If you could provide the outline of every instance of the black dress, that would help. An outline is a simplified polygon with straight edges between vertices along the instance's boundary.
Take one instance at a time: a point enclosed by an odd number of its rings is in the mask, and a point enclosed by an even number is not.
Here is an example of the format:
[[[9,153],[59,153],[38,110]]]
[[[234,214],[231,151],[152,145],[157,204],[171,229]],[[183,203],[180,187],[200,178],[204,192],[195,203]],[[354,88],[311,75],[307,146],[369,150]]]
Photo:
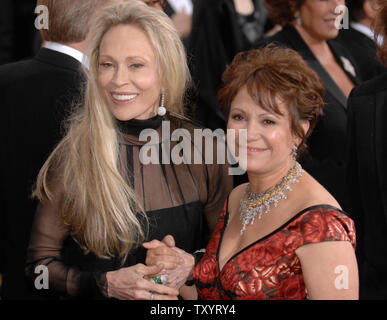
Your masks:
[[[205,246],[220,214],[224,202],[232,187],[232,180],[228,173],[226,165],[208,164],[174,164],[172,160],[169,164],[142,164],[139,160],[140,148],[148,142],[139,140],[140,131],[147,128],[155,129],[161,138],[155,145],[160,151],[170,142],[170,153],[178,142],[163,137],[164,123],[161,117],[157,116],[148,120],[133,120],[117,123],[120,131],[120,153],[121,165],[126,164],[126,170],[122,170],[123,175],[134,189],[149,219],[149,223],[147,240],[160,239],[169,234],[174,236],[177,247],[191,253]],[[62,223],[54,204],[46,204],[38,209],[33,227],[28,256],[27,274],[34,280],[33,271],[36,265],[48,265],[50,275],[50,288],[70,296],[81,296],[91,298],[102,298],[105,285],[105,272],[145,262],[146,252],[139,244],[128,256],[123,266],[118,258],[104,259],[97,258],[93,253],[84,254],[73,238],[68,235],[68,231]],[[175,128],[183,128],[193,137],[194,126],[189,122],[169,117],[171,134]],[[197,147],[194,140],[191,144],[192,150]],[[162,151],[158,159],[162,160]]]

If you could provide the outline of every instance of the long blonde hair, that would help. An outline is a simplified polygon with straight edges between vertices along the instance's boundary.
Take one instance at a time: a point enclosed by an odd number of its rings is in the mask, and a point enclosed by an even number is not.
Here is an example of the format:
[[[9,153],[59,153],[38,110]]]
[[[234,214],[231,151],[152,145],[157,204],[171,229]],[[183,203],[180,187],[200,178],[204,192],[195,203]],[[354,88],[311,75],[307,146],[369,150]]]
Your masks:
[[[183,115],[184,94],[190,79],[185,52],[178,33],[169,18],[161,11],[148,7],[141,1],[133,0],[107,7],[98,14],[93,22],[88,42],[88,53],[90,64],[90,71],[86,70],[87,80],[83,102],[75,113],[70,117],[67,133],[49,157],[39,173],[34,194],[41,202],[56,200],[61,217],[72,236],[86,253],[91,252],[103,258],[119,255],[123,261],[132,248],[145,239],[144,225],[140,220],[146,221],[146,217],[133,190],[124,179],[119,157],[119,135],[115,119],[109,110],[101,94],[97,83],[99,52],[99,47],[104,35],[110,28],[122,24],[134,25],[144,31],[152,43],[159,66],[160,77],[165,91],[165,104],[168,111],[174,114]]]

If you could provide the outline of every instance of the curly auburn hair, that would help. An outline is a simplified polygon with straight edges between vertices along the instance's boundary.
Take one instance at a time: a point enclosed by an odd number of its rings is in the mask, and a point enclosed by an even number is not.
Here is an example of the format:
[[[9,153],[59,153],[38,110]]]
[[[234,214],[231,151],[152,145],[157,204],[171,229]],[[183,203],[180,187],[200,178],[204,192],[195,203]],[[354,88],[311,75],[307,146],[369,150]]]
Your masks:
[[[218,101],[224,116],[228,119],[232,102],[242,87],[246,86],[248,92],[257,105],[269,112],[274,112],[281,115],[277,100],[284,101],[288,109],[292,133],[301,138],[301,142],[298,147],[300,152],[306,151],[307,147],[305,141],[310,135],[323,111],[323,97],[325,89],[318,75],[308,66],[297,52],[291,49],[273,46],[272,44],[260,49],[255,49],[237,54],[222,76],[223,86],[218,93]],[[304,132],[301,121],[308,120],[310,124],[308,132]]]
[[[295,19],[294,14],[297,10],[299,10],[306,0],[265,0],[265,4],[270,18],[273,22],[282,26],[289,25]]]
[[[378,45],[378,56],[382,63],[386,66],[387,66],[387,0],[378,0],[378,4],[380,7],[377,14],[374,26],[375,38],[375,43],[377,43],[378,36],[382,36],[383,41],[382,44]]]

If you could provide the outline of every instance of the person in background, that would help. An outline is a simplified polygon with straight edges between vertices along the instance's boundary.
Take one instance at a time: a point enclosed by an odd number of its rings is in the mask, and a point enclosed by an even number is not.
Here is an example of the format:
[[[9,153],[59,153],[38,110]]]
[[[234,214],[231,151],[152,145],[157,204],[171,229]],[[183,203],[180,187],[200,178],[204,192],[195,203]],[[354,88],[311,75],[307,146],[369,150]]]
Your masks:
[[[192,26],[192,22],[193,4],[192,0],[168,0],[164,8],[164,10],[172,20],[180,35],[185,46],[187,45],[187,40],[191,32]]]
[[[61,122],[70,112],[72,101],[79,98],[83,80],[82,66],[86,61],[83,54],[85,38],[89,29],[89,22],[94,13],[107,3],[102,0],[70,1],[38,0],[36,4],[47,6],[49,13],[49,28],[40,30],[45,43],[34,58],[0,66],[0,94],[2,98],[2,120],[0,140],[1,151],[0,162],[0,176],[1,202],[0,231],[2,238],[1,262],[3,266],[3,299],[36,299],[38,291],[30,289],[24,275],[25,258],[32,223],[37,204],[30,196],[37,175],[46,158],[61,138]],[[44,296],[45,292],[39,292]]]
[[[151,265],[162,263],[172,274],[186,275],[188,279],[193,276],[195,286],[182,286],[180,291],[183,297],[191,299],[240,299],[244,300],[283,299],[358,299],[358,274],[355,253],[355,231],[353,222],[328,191],[303,169],[297,161],[297,154],[305,150],[305,143],[322,111],[324,89],[319,78],[294,50],[269,46],[259,50],[253,50],[238,54],[223,75],[223,86],[219,92],[219,102],[228,121],[227,128],[237,130],[235,140],[227,143],[236,144],[236,150],[246,150],[247,158],[241,164],[246,166],[249,182],[236,187],[229,195],[203,257],[195,266],[193,257],[176,248],[155,240],[144,245],[148,250],[147,262]],[[337,282],[337,271],[339,266],[346,266],[346,291]],[[240,130],[247,130],[247,140],[239,140]],[[182,256],[184,262],[179,264]]]
[[[374,40],[374,35],[373,26],[378,7],[377,4],[377,0],[351,0],[347,2],[349,17],[349,29],[344,28],[340,30],[339,35],[336,39],[348,49],[358,65],[361,77],[364,82],[386,71],[385,67],[382,65],[377,57],[376,50],[376,46]]]
[[[162,265],[149,267],[144,265],[146,252],[140,245],[145,240],[162,239],[168,234],[172,234],[178,246],[191,253],[205,246],[232,185],[227,166],[214,163],[175,162],[172,154],[179,142],[164,133],[164,124],[170,125],[170,132],[184,128],[193,138],[195,127],[184,116],[184,98],[190,80],[185,51],[178,32],[166,14],[137,0],[131,0],[110,6],[100,11],[92,22],[93,27],[88,37],[88,54],[90,66],[83,100],[70,119],[66,135],[51,154],[40,171],[34,194],[40,202],[33,225],[27,259],[26,274],[34,283],[36,266],[45,265],[50,273],[49,289],[66,298],[93,298],[138,299],[177,299],[178,291],[159,283],[159,278],[151,279],[163,269]],[[141,137],[144,129],[152,129],[159,135],[149,143],[157,152],[156,162],[144,163],[144,151],[151,146]],[[193,156],[197,146],[192,138],[188,146]]]
[[[0,12],[0,65],[7,63],[12,62],[13,58],[14,43],[15,39],[14,22],[14,2],[11,0],[4,0],[2,3],[2,9]]]
[[[348,101],[348,146],[347,150],[348,166],[347,174],[348,180],[348,188],[351,201],[350,205],[351,215],[354,219],[357,231],[357,255],[359,267],[360,283],[360,299],[387,300],[387,278],[386,274],[387,264],[387,173],[386,161],[387,151],[386,145],[387,133],[385,124],[387,120],[387,74],[385,73],[360,85],[352,91]],[[387,67],[387,0],[382,0],[377,2],[380,8],[376,17],[375,32],[383,41],[379,43],[378,55],[382,64]]]
[[[36,55],[35,46],[35,41],[36,35],[40,33],[33,27],[35,16],[34,10],[36,5],[36,1],[26,0],[13,1],[11,0],[4,0],[1,5],[0,18],[0,65],[2,64],[14,62],[23,59],[29,59]]]
[[[267,13],[263,0],[195,0],[192,21],[192,30],[188,42],[188,54],[190,61],[190,67],[196,89],[197,96],[195,109],[193,111],[195,120],[203,126],[214,130],[220,128],[225,129],[226,122],[216,102],[216,94],[221,84],[221,76],[227,66],[232,60],[236,53],[251,48],[252,44],[264,35],[267,22]]]
[[[319,1],[315,0],[292,1],[278,0],[267,0],[266,4],[270,16],[274,23],[281,24],[284,28],[272,37],[264,40],[258,47],[271,43],[296,50],[317,74],[323,82],[325,89],[323,115],[320,119],[308,142],[309,153],[300,159],[300,164],[333,195],[343,208],[347,208],[348,202],[345,184],[345,174],[346,170],[345,157],[347,114],[347,98],[351,90],[360,83],[359,72],[355,62],[346,48],[336,41],[331,41],[339,35],[336,25],[341,20],[341,13],[337,10],[337,6],[344,5],[344,0]]]

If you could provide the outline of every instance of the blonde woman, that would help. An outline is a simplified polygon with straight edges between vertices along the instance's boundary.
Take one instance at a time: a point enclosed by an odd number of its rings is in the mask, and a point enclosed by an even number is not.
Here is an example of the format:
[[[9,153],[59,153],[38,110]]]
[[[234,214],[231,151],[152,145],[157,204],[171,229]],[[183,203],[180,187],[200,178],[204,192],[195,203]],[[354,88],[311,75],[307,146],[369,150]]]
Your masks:
[[[163,265],[149,267],[144,265],[146,250],[141,248],[141,243],[148,239],[161,239],[168,234],[173,234],[177,244],[190,253],[204,246],[206,231],[213,229],[224,201],[232,186],[225,167],[216,165],[198,165],[165,163],[143,164],[139,156],[142,147],[147,142],[140,141],[139,134],[143,129],[152,128],[162,136],[162,120],[168,120],[172,133],[175,128],[184,128],[193,133],[194,128],[183,116],[185,91],[190,79],[184,49],[177,32],[169,18],[162,12],[136,0],[108,7],[96,17],[88,42],[88,55],[90,63],[83,103],[71,118],[66,135],[50,156],[40,172],[34,195],[41,201],[35,219],[29,247],[26,272],[34,281],[36,266],[45,265],[49,272],[49,288],[68,296],[104,297],[122,299],[177,299],[177,290],[157,283],[152,278],[162,271]],[[177,142],[163,139],[152,144],[160,150],[166,145],[172,149]]]

